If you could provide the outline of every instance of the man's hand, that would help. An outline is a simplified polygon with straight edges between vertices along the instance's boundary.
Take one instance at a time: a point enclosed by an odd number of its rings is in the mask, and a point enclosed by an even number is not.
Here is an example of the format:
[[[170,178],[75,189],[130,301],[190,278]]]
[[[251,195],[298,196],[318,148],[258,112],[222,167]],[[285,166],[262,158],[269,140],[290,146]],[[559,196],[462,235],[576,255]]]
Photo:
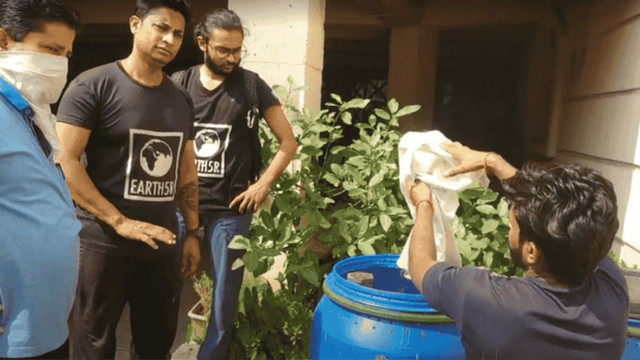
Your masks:
[[[270,187],[262,184],[259,181],[255,183],[250,185],[247,190],[236,196],[231,202],[229,206],[231,208],[238,205],[238,210],[242,215],[246,212],[256,212],[266,197],[269,192]]]
[[[200,246],[198,239],[192,236],[187,235],[184,241],[182,252],[182,257],[180,275],[184,278],[190,277],[196,273],[198,265],[201,259]]]
[[[451,143],[446,143],[441,146],[455,158],[460,164],[446,171],[445,176],[454,176],[460,174],[483,169],[485,165],[486,158],[490,153],[473,150],[468,147],[463,145],[458,142]]]
[[[428,202],[432,202],[432,194],[430,188],[425,183],[418,181],[415,182],[409,179],[405,180],[405,188],[410,197],[410,200],[415,207],[421,202],[425,201]]]
[[[4,328],[0,326],[0,334],[1,336],[4,332]],[[2,314],[3,310],[3,306],[4,305],[0,304],[0,314]]]
[[[496,177],[502,180],[508,179],[516,174],[517,170],[498,154],[491,152],[485,152],[473,150],[466,146],[464,146],[458,142],[442,144],[443,148],[450,153],[460,164],[446,171],[444,176],[454,176],[460,174],[483,169],[487,172],[491,171]]]
[[[117,234],[125,238],[133,240],[142,241],[154,249],[158,250],[158,246],[155,241],[159,241],[170,245],[174,245],[176,241],[176,236],[170,231],[163,227],[145,222],[122,217],[115,223],[113,227]]]

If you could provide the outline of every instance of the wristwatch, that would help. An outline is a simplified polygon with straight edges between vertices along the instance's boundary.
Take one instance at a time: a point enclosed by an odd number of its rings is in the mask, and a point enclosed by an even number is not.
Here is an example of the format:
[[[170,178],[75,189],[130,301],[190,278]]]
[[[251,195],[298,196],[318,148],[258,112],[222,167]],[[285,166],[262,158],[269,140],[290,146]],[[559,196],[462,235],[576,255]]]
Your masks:
[[[194,229],[187,229],[186,231],[186,235],[189,236],[195,237],[200,243],[205,235],[204,226],[199,226],[198,228]]]

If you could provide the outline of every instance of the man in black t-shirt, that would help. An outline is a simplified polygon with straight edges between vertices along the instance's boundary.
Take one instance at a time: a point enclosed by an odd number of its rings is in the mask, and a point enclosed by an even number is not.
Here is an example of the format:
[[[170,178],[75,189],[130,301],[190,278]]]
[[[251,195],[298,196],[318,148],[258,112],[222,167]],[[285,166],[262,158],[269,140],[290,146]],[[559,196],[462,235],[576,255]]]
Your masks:
[[[431,306],[452,318],[460,331],[467,358],[518,359],[620,359],[625,347],[629,296],[622,272],[607,256],[618,227],[616,197],[611,183],[591,169],[579,165],[547,163],[543,164],[527,163],[519,172],[497,154],[474,151],[455,142],[444,146],[460,164],[449,170],[448,176],[484,169],[500,179],[511,205],[509,216],[509,244],[512,260],[526,271],[524,277],[509,277],[497,275],[488,270],[469,266],[459,267],[437,261],[432,226],[433,207],[430,188],[425,183],[407,183],[407,190],[416,209],[416,218],[410,242],[409,269],[414,283]]]
[[[196,123],[195,156],[199,180],[201,224],[205,226],[205,242],[212,265],[210,273],[215,285],[211,308],[211,317],[206,337],[199,351],[198,358],[224,358],[237,306],[237,299],[243,276],[243,269],[230,270],[234,261],[242,255],[242,251],[226,247],[235,235],[247,235],[252,213],[256,211],[268,194],[271,184],[285,169],[295,154],[297,145],[290,126],[278,101],[267,84],[255,74],[239,67],[244,36],[241,20],[232,10],[217,10],[208,14],[200,24],[196,25],[194,33],[199,47],[205,55],[205,64],[190,68],[173,76],[186,89],[193,99]],[[260,175],[260,152],[258,114],[262,115],[278,140],[279,147],[266,170]]]
[[[132,348],[138,358],[166,358],[175,336],[180,292],[182,287],[180,276],[185,277],[195,273],[200,257],[198,233],[197,178],[193,156],[193,108],[189,96],[163,73],[162,67],[173,59],[181,46],[189,7],[184,0],[139,0],[129,23],[133,36],[133,50],[126,59],[85,71],[71,83],[60,104],[57,129],[62,145],[60,160],[74,201],[77,205],[76,212],[83,225],[80,235],[81,243],[80,274],[75,302],[71,317],[72,357],[82,359],[113,358],[115,354],[115,331],[125,303],[130,305]],[[177,228],[176,202],[183,214],[188,232],[180,247],[175,248]],[[86,152],[86,168],[80,160]]]

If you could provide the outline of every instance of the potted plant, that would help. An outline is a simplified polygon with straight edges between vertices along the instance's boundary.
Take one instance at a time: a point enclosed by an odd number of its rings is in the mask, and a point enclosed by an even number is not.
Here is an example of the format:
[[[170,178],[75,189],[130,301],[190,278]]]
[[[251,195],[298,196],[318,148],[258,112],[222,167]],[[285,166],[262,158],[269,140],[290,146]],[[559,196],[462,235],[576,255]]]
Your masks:
[[[186,338],[186,342],[189,344],[201,344],[205,337],[211,310],[211,301],[213,288],[211,278],[203,271],[199,277],[193,277],[193,287],[200,299],[191,309],[188,313],[190,320],[189,324],[187,325]]]

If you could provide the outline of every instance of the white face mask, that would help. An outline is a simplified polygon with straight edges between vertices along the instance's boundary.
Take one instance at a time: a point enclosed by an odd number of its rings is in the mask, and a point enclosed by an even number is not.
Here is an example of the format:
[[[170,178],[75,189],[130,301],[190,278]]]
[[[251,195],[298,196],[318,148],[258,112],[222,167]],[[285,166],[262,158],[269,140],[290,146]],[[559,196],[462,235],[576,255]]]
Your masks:
[[[19,50],[8,50],[4,51],[0,51],[0,74],[9,78],[14,86],[18,89],[29,102],[42,105],[51,104],[55,103],[59,98],[66,82],[68,67],[68,58],[39,52]]]

